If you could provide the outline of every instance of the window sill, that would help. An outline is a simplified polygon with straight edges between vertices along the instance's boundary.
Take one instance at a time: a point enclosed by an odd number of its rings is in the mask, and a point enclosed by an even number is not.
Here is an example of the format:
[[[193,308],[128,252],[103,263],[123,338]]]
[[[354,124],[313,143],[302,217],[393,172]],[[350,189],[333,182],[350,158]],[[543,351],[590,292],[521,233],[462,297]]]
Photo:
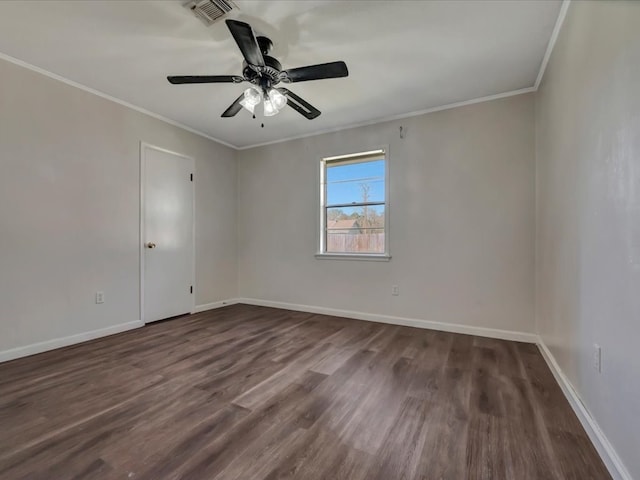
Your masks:
[[[327,253],[316,253],[315,255],[316,259],[329,260],[346,260],[367,261],[388,262],[391,258],[391,256],[387,254],[349,254]]]

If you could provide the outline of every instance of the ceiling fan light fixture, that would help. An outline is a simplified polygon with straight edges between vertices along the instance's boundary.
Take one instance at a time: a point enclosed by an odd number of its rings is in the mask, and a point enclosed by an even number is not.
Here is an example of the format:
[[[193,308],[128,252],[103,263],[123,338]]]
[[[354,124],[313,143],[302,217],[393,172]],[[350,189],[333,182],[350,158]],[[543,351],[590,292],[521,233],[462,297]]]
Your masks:
[[[246,97],[240,101],[240,105],[250,112],[252,114],[254,114],[255,109],[255,105],[248,102],[246,98]]]
[[[242,76],[234,75],[171,75],[166,78],[172,85],[185,84],[203,84],[228,83],[237,84],[245,82],[252,83],[251,87],[247,89],[222,113],[221,117],[226,118],[234,117],[243,107],[254,115],[255,107],[264,101],[263,110],[265,116],[273,116],[288,104],[294,110],[309,120],[317,118],[321,112],[315,107],[286,88],[271,88],[280,82],[291,83],[346,77],[350,74],[344,61],[340,61],[311,65],[283,70],[279,61],[268,55],[273,43],[268,37],[256,36],[250,24],[238,20],[226,19],[226,24],[244,59],[243,63]],[[189,8],[200,7],[210,2],[226,12],[233,7],[231,0],[192,0]]]
[[[279,111],[286,106],[287,102],[287,97],[277,90],[273,88],[269,92],[268,96],[271,102],[275,108]]]
[[[264,115],[267,117],[276,115],[278,112],[278,110],[269,98],[264,99]]]
[[[262,95],[257,89],[253,87],[248,87],[244,92],[244,101],[249,105],[254,107],[259,104],[262,99]]]

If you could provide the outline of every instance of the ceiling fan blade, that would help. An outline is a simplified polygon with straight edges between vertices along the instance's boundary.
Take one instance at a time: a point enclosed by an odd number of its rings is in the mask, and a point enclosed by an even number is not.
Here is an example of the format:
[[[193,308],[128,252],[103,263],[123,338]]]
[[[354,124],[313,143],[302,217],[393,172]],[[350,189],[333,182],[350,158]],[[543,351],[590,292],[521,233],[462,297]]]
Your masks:
[[[235,116],[242,108],[242,105],[239,103],[242,101],[244,97],[244,93],[243,93],[225,110],[221,116],[221,117],[226,118]]]
[[[281,93],[287,97],[287,103],[288,105],[306,118],[310,120],[317,118],[321,113],[319,110],[300,97],[289,90],[285,88],[278,88],[277,90]]]
[[[240,83],[244,81],[244,78],[239,76],[225,75],[218,75],[216,76],[168,76],[167,79],[171,84],[190,84],[213,83]]]
[[[289,83],[314,80],[323,79],[347,77],[348,75],[348,70],[344,61],[339,61],[296,68],[283,71],[281,79],[284,83]]]
[[[247,63],[253,66],[265,66],[264,59],[254,33],[250,25],[243,22],[227,19],[226,23],[239,48]]]

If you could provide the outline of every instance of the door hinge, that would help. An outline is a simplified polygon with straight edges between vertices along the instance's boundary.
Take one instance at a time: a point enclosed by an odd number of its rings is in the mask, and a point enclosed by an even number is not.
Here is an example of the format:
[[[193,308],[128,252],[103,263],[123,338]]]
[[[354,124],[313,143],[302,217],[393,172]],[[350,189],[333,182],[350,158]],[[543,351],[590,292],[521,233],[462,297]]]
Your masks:
[[[193,294],[193,286],[190,286],[190,293]]]
[[[190,181],[194,182],[193,181],[193,173],[191,173],[190,176]]]

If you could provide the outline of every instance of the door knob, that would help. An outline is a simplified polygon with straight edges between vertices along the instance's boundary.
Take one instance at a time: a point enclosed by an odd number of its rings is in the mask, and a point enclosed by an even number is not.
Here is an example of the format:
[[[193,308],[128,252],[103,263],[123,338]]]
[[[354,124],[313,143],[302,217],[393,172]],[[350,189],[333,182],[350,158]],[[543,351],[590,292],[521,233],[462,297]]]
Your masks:
[[[150,242],[146,244],[147,248],[151,249],[156,248],[156,244],[151,242]]]

